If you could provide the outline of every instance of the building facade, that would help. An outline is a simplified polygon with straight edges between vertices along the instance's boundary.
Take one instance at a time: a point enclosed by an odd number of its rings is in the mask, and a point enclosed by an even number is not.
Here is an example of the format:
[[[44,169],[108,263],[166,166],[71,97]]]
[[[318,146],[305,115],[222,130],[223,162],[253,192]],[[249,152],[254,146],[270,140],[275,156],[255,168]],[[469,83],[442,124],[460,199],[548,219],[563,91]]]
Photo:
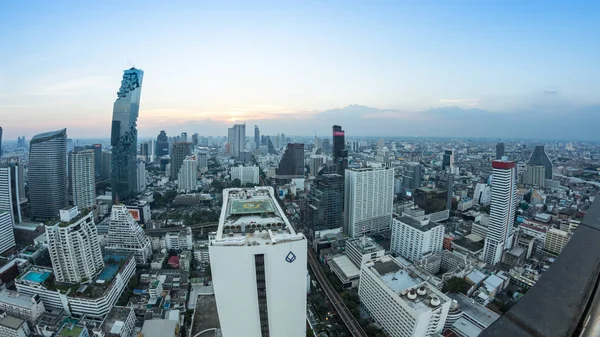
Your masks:
[[[158,158],[165,156],[169,154],[169,142],[168,137],[165,131],[163,130],[162,130],[157,137],[156,144],[156,149],[155,153],[157,159]]]
[[[179,171],[182,165],[184,160],[191,154],[191,142],[177,142],[173,144],[171,152],[171,170],[170,174],[171,180],[176,180],[178,177]]]
[[[95,204],[96,193],[95,184],[95,169],[94,150],[84,150],[82,151],[76,151],[69,153],[69,158],[71,182],[71,187],[73,198],[73,204],[81,210],[92,208]]]
[[[276,173],[279,176],[285,176],[300,177],[304,176],[305,171],[304,156],[304,143],[289,143],[279,163]]]
[[[311,237],[314,236],[314,232],[326,229],[331,229],[343,227],[344,177],[336,173],[334,174],[322,174],[315,179],[306,202],[303,206],[302,219],[305,227],[309,229]]]
[[[66,129],[39,134],[33,137],[30,143],[28,174],[29,197],[31,212],[31,217],[35,220],[39,220],[43,221],[58,218],[60,209],[68,206],[67,155],[66,140],[67,138]]]
[[[139,109],[143,76],[143,70],[132,68],[125,70],[113,109],[113,116],[111,130],[111,143],[112,149],[111,168],[111,183],[113,200],[115,200],[117,194],[122,198],[126,199],[132,197],[139,188],[137,188],[137,167],[136,163],[137,153],[137,121]]]
[[[492,166],[493,170],[490,217],[484,249],[484,260],[489,265],[494,265],[501,261],[503,252],[512,248],[513,234],[513,229],[517,204],[516,173],[515,163],[508,161],[493,161]]]
[[[45,312],[45,308],[41,298],[37,295],[28,295],[22,294],[16,291],[4,290],[0,294],[0,309],[7,313],[8,315],[29,321],[31,324],[35,324],[38,318]]]
[[[71,209],[67,210],[61,210],[60,214],[61,218],[59,222],[54,225],[46,225],[46,233],[49,251],[56,280],[60,282],[75,283],[79,283],[83,280],[90,280],[96,276],[104,266],[98,238],[98,234],[91,210],[80,213],[75,206]]]
[[[545,179],[552,179],[553,175],[552,168],[553,170],[553,165],[545,151],[545,147],[542,145],[538,145],[540,146],[535,146],[534,150],[529,158],[528,165],[543,166],[544,168]]]
[[[223,203],[217,232],[210,236],[209,251],[216,303],[223,336],[244,336],[248,337],[273,336],[300,337],[306,336],[306,299],[307,245],[306,240],[301,233],[296,233],[279,205],[272,187],[239,188],[223,190]],[[248,282],[239,282],[240,278]]]
[[[394,170],[390,168],[361,168],[359,169],[348,169],[345,174],[344,201],[345,208],[344,227],[345,231],[350,237],[354,237],[363,233],[371,233],[389,230],[392,222],[392,212],[394,196]]]
[[[0,255],[15,246],[15,237],[13,229],[14,224],[12,216],[10,211],[4,211],[0,210]]]
[[[432,222],[428,220],[418,220],[405,216],[394,217],[392,224],[391,252],[398,254],[410,261],[416,261],[422,259],[424,255],[431,253],[441,253],[443,249],[444,229],[443,224]]]
[[[246,137],[246,124],[234,124],[234,126],[229,129],[228,138],[228,142],[230,145],[230,151],[232,156],[236,158],[240,157],[240,153],[244,151],[245,147]]]
[[[105,248],[107,250],[125,251],[133,254],[137,264],[146,264],[152,255],[152,249],[150,240],[141,227],[135,220],[127,207],[122,204],[117,205],[113,205],[110,217],[110,221],[108,235],[108,239]]]
[[[187,192],[193,192],[197,190],[197,180],[198,162],[196,156],[188,156],[184,159],[181,167],[179,170],[177,182],[179,191]]]
[[[232,181],[236,179],[240,180],[242,186],[248,183],[256,185],[259,184],[259,167],[255,166],[238,166],[230,168],[230,172],[231,178]]]

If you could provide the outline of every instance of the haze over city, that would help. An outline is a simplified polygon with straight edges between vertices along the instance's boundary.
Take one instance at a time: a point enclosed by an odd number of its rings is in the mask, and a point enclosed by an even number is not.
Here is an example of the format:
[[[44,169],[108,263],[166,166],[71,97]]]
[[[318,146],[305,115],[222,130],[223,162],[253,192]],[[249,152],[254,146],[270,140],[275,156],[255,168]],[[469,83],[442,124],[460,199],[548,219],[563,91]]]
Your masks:
[[[41,1],[3,4],[0,16],[0,43],[6,52],[0,54],[0,112],[5,140],[67,126],[71,138],[108,137],[110,129],[111,112],[122,70],[134,65],[146,71],[138,124],[140,137],[154,137],[162,128],[169,133],[191,130],[207,135],[223,135],[231,123],[260,124],[263,132],[307,135],[328,133],[331,124],[343,122],[348,133],[355,136],[401,136],[497,137],[593,140],[598,127],[600,68],[596,65],[600,47],[597,43],[599,10],[597,4],[578,2],[551,3],[542,1],[487,3],[456,1],[437,4],[334,2],[289,3],[273,2],[176,2],[141,1],[87,4]]]

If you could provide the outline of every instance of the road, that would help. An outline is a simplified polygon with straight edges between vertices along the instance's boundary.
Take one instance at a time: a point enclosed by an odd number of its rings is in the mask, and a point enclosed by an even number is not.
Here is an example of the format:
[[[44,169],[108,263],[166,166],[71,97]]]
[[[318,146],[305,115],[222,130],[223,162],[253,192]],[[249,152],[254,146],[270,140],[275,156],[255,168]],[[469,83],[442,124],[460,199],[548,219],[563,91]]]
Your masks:
[[[339,315],[345,325],[352,336],[357,337],[368,337],[360,325],[356,320],[339,295],[328,280],[320,266],[314,253],[309,246],[308,253],[308,258],[309,264],[322,288]]]

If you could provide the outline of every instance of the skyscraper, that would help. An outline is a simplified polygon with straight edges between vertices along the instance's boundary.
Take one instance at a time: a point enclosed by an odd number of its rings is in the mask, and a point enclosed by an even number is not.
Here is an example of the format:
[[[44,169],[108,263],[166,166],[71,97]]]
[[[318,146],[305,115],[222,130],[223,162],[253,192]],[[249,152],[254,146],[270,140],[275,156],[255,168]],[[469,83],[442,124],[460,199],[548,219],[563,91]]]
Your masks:
[[[260,131],[258,125],[255,125],[254,134],[254,139],[256,146],[257,149],[261,144]]]
[[[94,153],[94,167],[95,175],[98,179],[99,178],[101,177],[102,167],[102,144],[95,144],[92,146]]]
[[[454,150],[452,149],[446,149],[444,152],[442,160],[442,168],[446,170],[449,169],[451,169],[452,166],[454,166]]]
[[[13,223],[11,213],[12,212],[8,211],[0,210],[0,254],[2,254],[11,248],[15,246],[15,238],[13,228]]]
[[[500,142],[496,144],[496,160],[501,160],[504,155],[505,151],[505,144],[502,142]]]
[[[60,209],[65,208],[68,204],[67,158],[66,143],[66,129],[39,134],[33,137],[30,144],[28,176],[29,198],[32,218],[36,220],[46,220],[58,218]]]
[[[183,161],[178,173],[178,177],[177,181],[178,189],[185,192],[195,192],[197,189],[197,180],[198,162],[196,156],[187,156]]]
[[[304,176],[304,171],[305,167],[304,162],[304,143],[289,143],[279,163],[278,168],[276,172],[278,176],[291,176],[300,177]]]
[[[85,280],[92,280],[103,268],[104,264],[98,239],[97,229],[93,219],[93,214],[90,210],[80,213],[75,206],[71,209],[60,211],[60,221],[53,225],[46,225],[46,233],[49,252],[56,281],[72,283],[79,283]]]
[[[137,143],[137,120],[139,112],[139,108],[143,75],[143,71],[135,68],[125,69],[120,88],[117,94],[118,97],[114,104],[111,135],[112,159],[111,183],[113,200],[116,199],[117,193],[120,198],[130,198],[136,193],[137,175],[136,169]]]
[[[317,176],[318,173],[320,168],[326,163],[327,156],[323,155],[311,155],[310,158],[309,165],[310,175],[313,176]]]
[[[3,153],[2,140],[2,136],[3,130],[1,126],[0,128],[0,158],[2,158]]]
[[[232,155],[236,158],[240,156],[240,153],[244,151],[245,147],[246,133],[245,129],[246,125],[244,124],[235,124],[233,127],[233,140]]]
[[[163,130],[164,131],[160,131],[160,133],[157,137],[156,147],[156,151],[155,155],[157,156],[157,160],[161,157],[169,154],[169,141],[165,131]]]
[[[493,161],[492,166],[493,170],[491,194],[491,203],[490,216],[487,235],[484,247],[484,260],[489,265],[494,265],[499,262],[502,258],[503,251],[512,248],[513,232],[513,226],[517,204],[516,171],[514,162],[506,161]]]
[[[185,158],[191,154],[191,142],[178,142],[173,144],[171,154],[171,175],[170,173],[171,180],[175,180],[178,178],[178,174],[181,167]]]
[[[348,166],[348,152],[346,149],[345,137],[345,133],[341,126],[337,125],[333,125],[332,129],[333,133],[333,164],[336,165],[338,174],[343,176]]]
[[[545,151],[544,145],[540,145],[535,147],[533,153],[532,153],[528,162],[528,165],[544,166],[545,170],[545,179],[552,179],[553,175],[552,169],[553,167],[551,162]]]
[[[25,194],[24,181],[24,173],[23,164],[18,162],[2,162],[0,165],[0,211],[9,211],[11,214],[11,219],[12,223],[22,223],[22,214],[21,205],[27,201]]]
[[[421,220],[406,216],[399,216],[393,218],[390,251],[399,255],[413,262],[421,259],[425,255],[429,253],[441,253],[443,248],[444,230],[444,225],[439,223],[428,220]]]
[[[71,187],[73,198],[73,203],[78,209],[82,210],[92,208],[95,204],[95,200],[96,196],[95,191],[95,171],[94,150],[85,150],[83,151],[74,151],[69,153],[69,158],[71,182]]]
[[[344,177],[338,174],[323,174],[316,177],[307,200],[303,208],[303,212],[302,216],[304,224],[310,231],[310,235],[313,236],[314,232],[319,230],[341,228],[343,225],[343,208],[344,196],[343,191],[344,181]]]
[[[372,233],[389,230],[392,222],[392,212],[394,197],[394,169],[388,168],[361,168],[357,169],[347,169],[345,174],[344,201],[344,227],[345,231],[351,238],[366,232]]]
[[[143,142],[141,143],[140,144],[140,155],[143,159],[144,161],[149,163],[150,155],[150,146],[149,142]]]
[[[252,188],[227,189],[223,190],[223,204],[217,232],[210,240],[209,252],[216,303],[223,336],[263,337],[268,336],[306,337],[306,284],[307,262],[307,242],[303,234],[296,233],[279,204],[272,187],[256,187]]]
[[[150,240],[138,223],[135,220],[125,205],[121,204],[114,204],[111,210],[108,236],[108,240],[105,249],[109,250],[126,251],[134,254],[137,263],[142,264],[147,263],[152,254],[152,250]]]
[[[146,166],[144,161],[140,160],[139,159],[136,163],[137,168],[136,171],[137,177],[136,192],[139,193],[143,192],[146,188]]]
[[[187,132],[182,132],[180,138],[180,140],[178,141],[183,142],[188,142]]]

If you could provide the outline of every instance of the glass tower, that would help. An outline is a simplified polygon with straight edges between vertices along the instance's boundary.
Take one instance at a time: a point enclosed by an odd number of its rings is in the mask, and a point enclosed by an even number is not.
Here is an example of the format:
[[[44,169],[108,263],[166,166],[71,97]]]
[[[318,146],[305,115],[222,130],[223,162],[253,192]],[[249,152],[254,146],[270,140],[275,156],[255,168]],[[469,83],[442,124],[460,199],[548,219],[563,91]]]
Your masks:
[[[135,68],[128,69],[130,70],[125,70],[120,88],[117,94],[118,97],[114,104],[111,135],[112,157],[111,165],[112,169],[111,176],[112,196],[114,201],[118,193],[120,198],[126,199],[132,197],[136,191],[137,177],[136,154],[137,156],[137,121],[139,109],[143,71]]]
[[[67,180],[67,155],[66,146],[67,140],[66,129],[39,134],[33,137],[30,143],[28,177],[29,195],[31,215],[34,220],[47,220],[59,217],[59,210],[68,205],[67,191],[68,187]]]

